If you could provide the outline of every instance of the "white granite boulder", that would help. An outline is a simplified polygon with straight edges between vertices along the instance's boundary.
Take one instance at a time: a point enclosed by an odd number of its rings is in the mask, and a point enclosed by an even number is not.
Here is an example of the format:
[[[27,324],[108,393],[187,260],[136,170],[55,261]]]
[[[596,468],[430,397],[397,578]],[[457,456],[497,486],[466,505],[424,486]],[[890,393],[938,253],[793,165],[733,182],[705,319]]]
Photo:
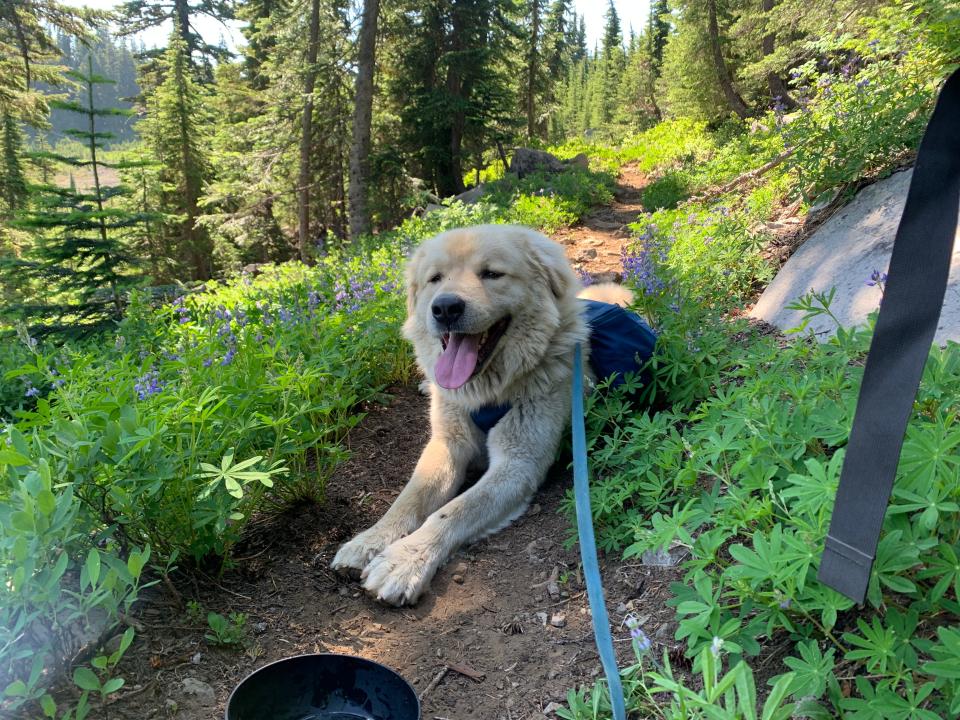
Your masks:
[[[886,272],[913,170],[906,170],[864,188],[854,199],[820,226],[790,258],[764,292],[750,314],[785,330],[797,327],[802,321],[802,312],[785,308],[812,289],[823,293],[833,287],[837,290],[830,309],[846,328],[863,324],[871,312],[878,308],[881,297],[880,288],[866,284],[874,271]],[[950,277],[936,337],[937,343],[944,344],[947,340],[960,341],[960,244],[955,241]],[[821,316],[813,319],[808,327],[822,340],[829,338],[837,327],[830,317]]]

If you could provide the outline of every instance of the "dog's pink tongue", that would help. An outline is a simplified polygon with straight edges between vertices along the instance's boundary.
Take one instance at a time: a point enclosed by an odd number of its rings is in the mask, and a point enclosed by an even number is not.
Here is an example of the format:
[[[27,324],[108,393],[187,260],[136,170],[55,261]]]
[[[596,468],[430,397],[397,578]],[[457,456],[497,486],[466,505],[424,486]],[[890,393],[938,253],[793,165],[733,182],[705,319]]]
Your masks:
[[[447,389],[457,389],[466,383],[472,375],[477,365],[478,357],[479,335],[472,335],[451,333],[448,339],[447,345],[435,366],[435,373],[438,384]]]

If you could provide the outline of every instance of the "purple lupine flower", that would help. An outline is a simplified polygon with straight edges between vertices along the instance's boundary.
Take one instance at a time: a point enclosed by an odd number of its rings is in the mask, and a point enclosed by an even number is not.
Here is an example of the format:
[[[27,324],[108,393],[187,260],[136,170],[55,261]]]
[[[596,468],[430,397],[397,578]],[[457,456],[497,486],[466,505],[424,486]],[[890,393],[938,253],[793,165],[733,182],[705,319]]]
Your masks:
[[[718,636],[714,636],[710,648],[711,652],[715,658],[720,658],[720,652],[724,644],[724,640]]]
[[[640,626],[639,620],[632,614],[625,617],[624,621],[630,632],[631,637],[635,643],[635,647],[638,653],[645,653],[651,648],[652,644],[650,640],[646,635]]]
[[[158,371],[154,370],[149,370],[142,376],[138,378],[133,387],[137,393],[140,400],[143,400],[161,391],[163,386],[160,381]]]
[[[204,359],[202,363],[203,367],[209,367],[211,366],[213,362],[213,357]]]
[[[883,286],[887,281],[887,273],[875,269],[871,274],[869,280],[865,284],[872,287],[878,285]]]
[[[856,84],[857,89],[862,89],[870,85],[870,80],[867,78],[861,78]]]
[[[784,104],[782,96],[778,95],[774,98],[773,111],[777,125],[782,124],[783,118],[788,107]]]
[[[624,277],[632,280],[645,295],[658,295],[666,286],[665,282],[660,278],[657,271],[667,261],[668,251],[667,244],[656,238],[653,226],[649,224],[640,237],[642,244],[638,253],[634,255],[628,252],[626,248],[621,249],[621,259]],[[673,236],[668,239],[672,242]]]
[[[177,313],[179,324],[184,324],[190,322],[190,314],[188,309],[184,305],[184,297],[180,296],[174,300],[171,306],[173,310]]]
[[[786,610],[790,608],[792,604],[792,601],[789,597],[779,602],[779,608],[782,610]]]
[[[593,282],[592,276],[589,272],[582,268],[577,268],[576,272],[580,279],[583,286],[585,287],[590,286]]]
[[[817,85],[821,90],[821,94],[825,97],[831,97],[833,93],[832,86],[832,78],[828,75],[823,75],[818,79]]]
[[[25,397],[31,398],[36,397],[40,395],[40,391],[38,387],[29,386],[25,392]]]
[[[236,353],[235,349],[233,347],[229,347],[220,364],[223,366],[229,365],[235,357]]]

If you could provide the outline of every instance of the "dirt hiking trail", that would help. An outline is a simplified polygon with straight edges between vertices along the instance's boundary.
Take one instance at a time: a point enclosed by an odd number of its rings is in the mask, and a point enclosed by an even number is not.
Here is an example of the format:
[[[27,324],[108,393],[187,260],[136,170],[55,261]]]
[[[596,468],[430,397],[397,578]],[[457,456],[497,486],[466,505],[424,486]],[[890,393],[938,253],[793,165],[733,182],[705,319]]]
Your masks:
[[[340,465],[328,484],[324,505],[304,504],[254,522],[236,555],[236,564],[220,580],[199,584],[179,579],[179,594],[203,608],[192,615],[163,588],[154,589],[137,617],[144,626],[121,669],[127,683],[107,709],[111,719],[175,718],[182,720],[222,718],[230,691],[247,674],[273,660],[304,653],[341,651],[376,660],[400,671],[423,697],[424,720],[541,720],[552,717],[570,688],[593,682],[600,674],[576,543],[569,542],[576,532],[562,506],[571,482],[566,458],[555,464],[526,514],[501,533],[462,549],[437,575],[425,596],[413,608],[384,607],[363,594],[358,583],[341,577],[328,568],[338,546],[380,517],[404,486],[429,435],[428,402],[412,386],[390,388],[387,401],[366,406],[367,417],[347,437],[351,458]],[[621,666],[634,662],[624,616],[634,613],[653,642],[655,653],[676,649],[674,611],[665,605],[669,584],[680,577],[676,568],[649,567],[637,562],[624,564],[615,553],[601,559],[608,606]],[[637,218],[642,175],[625,167],[614,205],[591,212],[582,225],[558,235],[576,264],[594,275],[620,272],[620,248],[628,235],[622,227]],[[220,647],[207,640],[206,612],[246,614],[244,646]]]
[[[635,164],[627,164],[620,169],[613,201],[610,205],[592,209],[578,225],[554,233],[553,237],[564,245],[573,268],[590,273],[596,280],[621,280],[621,250],[631,235],[627,225],[635,222],[644,209],[640,200],[643,187],[647,184],[647,176],[638,170]]]

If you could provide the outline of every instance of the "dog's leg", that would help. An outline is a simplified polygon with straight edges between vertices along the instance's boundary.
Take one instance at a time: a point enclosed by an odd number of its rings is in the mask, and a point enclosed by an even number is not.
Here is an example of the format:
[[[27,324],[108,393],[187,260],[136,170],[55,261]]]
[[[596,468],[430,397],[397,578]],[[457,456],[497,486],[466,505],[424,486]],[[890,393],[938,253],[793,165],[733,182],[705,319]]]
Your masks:
[[[330,565],[337,571],[358,572],[364,569],[373,558],[392,543],[414,531],[432,513],[453,497],[464,481],[468,464],[478,451],[477,430],[466,423],[470,423],[469,416],[441,407],[440,400],[434,400],[431,416],[433,435],[420,457],[411,479],[389,509],[377,523],[342,546]]]
[[[367,565],[362,574],[364,588],[383,602],[398,605],[415,602],[426,588],[437,570],[461,544],[478,539],[505,526],[523,512],[554,458],[569,407],[564,394],[553,398],[516,405],[490,432],[488,443],[490,458],[490,467],[475,485],[431,514],[419,529],[390,545]]]

